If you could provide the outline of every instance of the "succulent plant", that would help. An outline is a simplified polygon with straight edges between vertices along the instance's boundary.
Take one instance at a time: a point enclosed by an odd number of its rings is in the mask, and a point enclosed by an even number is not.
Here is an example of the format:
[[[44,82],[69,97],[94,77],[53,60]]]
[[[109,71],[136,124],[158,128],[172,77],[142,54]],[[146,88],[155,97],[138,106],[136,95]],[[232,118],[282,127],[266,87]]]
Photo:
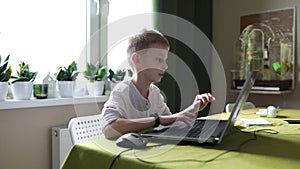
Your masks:
[[[84,72],[83,73],[84,77],[90,81],[91,82],[98,81],[102,81],[106,75],[106,66],[100,66],[102,65],[97,66],[97,64],[95,65],[91,63],[92,64],[87,63],[86,66],[86,68]]]
[[[75,61],[74,61],[66,68],[67,67],[62,67],[62,66],[58,68],[58,72],[59,73],[55,74],[57,80],[60,81],[75,81],[79,73],[77,70],[77,65]]]
[[[3,62],[2,63],[2,59],[0,55],[0,82],[5,82],[9,81],[10,77],[11,79],[12,70],[11,66],[8,66],[9,59],[10,55],[9,54]]]
[[[32,72],[31,73],[29,64],[24,63],[26,62],[21,61],[19,65],[19,71],[17,71],[17,75],[19,76],[15,77],[17,76],[11,76],[12,79],[17,79],[11,82],[13,83],[23,81],[29,81],[33,82],[35,79],[37,75],[37,72]]]
[[[120,70],[122,69],[117,70],[116,73],[111,69],[109,70],[109,74],[108,78],[113,82],[120,81],[124,80],[126,74],[126,70],[124,69]],[[130,76],[131,77],[133,73],[130,69],[127,69],[128,76]]]

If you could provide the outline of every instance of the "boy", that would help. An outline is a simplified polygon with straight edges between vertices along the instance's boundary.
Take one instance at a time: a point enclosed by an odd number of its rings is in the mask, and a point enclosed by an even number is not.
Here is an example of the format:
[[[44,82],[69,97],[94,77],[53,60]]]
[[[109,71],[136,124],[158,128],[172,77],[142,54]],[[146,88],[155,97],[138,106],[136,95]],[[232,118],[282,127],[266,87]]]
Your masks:
[[[189,125],[196,117],[196,113],[204,108],[207,104],[215,99],[212,95],[208,93],[196,96],[191,106],[180,112],[175,114],[172,114],[164,101],[159,89],[151,83],[160,81],[168,67],[166,61],[168,57],[169,44],[167,40],[160,32],[153,30],[143,30],[142,32],[134,36],[129,39],[129,45],[127,50],[128,60],[133,69],[134,75],[130,81],[125,81],[116,86],[112,92],[111,92],[109,100],[105,103],[102,112],[102,131],[105,137],[110,139],[118,137],[126,133],[133,132],[140,132],[149,128],[158,126],[159,124],[164,125],[170,124],[178,120],[183,122]]]

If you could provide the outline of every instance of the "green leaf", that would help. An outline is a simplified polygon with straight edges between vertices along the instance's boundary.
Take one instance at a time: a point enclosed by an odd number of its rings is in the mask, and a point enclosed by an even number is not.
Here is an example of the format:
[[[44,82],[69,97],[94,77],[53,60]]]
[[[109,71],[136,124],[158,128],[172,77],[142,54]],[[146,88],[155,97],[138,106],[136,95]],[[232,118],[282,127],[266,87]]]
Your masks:
[[[115,82],[113,78],[115,75],[114,71],[111,69],[109,69],[109,76],[108,76],[111,81]]]
[[[7,68],[7,67],[9,60],[9,56],[11,55],[8,55],[0,67],[0,73],[6,70]],[[1,65],[1,61],[0,59],[0,63]],[[0,58],[1,58],[1,57],[0,56]]]
[[[12,70],[11,66],[7,67],[8,65],[10,55],[9,54],[1,65],[1,63],[2,59],[0,55],[0,80],[1,82],[5,82],[9,81],[10,77],[11,79]]]
[[[130,77],[134,76],[133,75],[133,73],[131,69],[127,69],[128,75]]]
[[[67,67],[59,67],[58,69],[58,73],[56,75],[56,79],[59,81],[72,81],[76,80],[77,76],[78,76],[79,72],[77,72],[77,65],[75,61],[71,61],[73,62],[66,68]]]

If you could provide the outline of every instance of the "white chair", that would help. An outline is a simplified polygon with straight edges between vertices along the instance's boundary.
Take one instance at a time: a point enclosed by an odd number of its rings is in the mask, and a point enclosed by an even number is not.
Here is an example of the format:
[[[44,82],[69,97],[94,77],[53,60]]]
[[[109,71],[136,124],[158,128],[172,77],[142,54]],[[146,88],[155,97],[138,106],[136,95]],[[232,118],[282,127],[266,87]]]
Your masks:
[[[245,103],[242,109],[244,110],[249,109],[255,108],[256,106],[251,102],[245,102]],[[227,105],[226,103],[225,110],[227,112],[231,112],[234,106],[234,103],[228,103]]]
[[[81,142],[89,141],[101,138],[102,137],[101,126],[101,115],[99,114],[95,115],[93,115],[77,117],[73,118],[69,121],[68,128],[69,129],[73,144],[75,144]]]

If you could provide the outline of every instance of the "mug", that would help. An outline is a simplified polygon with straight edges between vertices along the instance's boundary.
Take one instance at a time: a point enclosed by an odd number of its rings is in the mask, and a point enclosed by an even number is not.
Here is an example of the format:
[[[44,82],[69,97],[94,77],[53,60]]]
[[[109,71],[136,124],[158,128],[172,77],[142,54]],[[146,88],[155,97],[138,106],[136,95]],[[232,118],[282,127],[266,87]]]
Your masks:
[[[277,115],[276,116],[277,112],[277,109],[273,106],[268,106],[267,109],[267,116],[270,117],[276,117]]]

